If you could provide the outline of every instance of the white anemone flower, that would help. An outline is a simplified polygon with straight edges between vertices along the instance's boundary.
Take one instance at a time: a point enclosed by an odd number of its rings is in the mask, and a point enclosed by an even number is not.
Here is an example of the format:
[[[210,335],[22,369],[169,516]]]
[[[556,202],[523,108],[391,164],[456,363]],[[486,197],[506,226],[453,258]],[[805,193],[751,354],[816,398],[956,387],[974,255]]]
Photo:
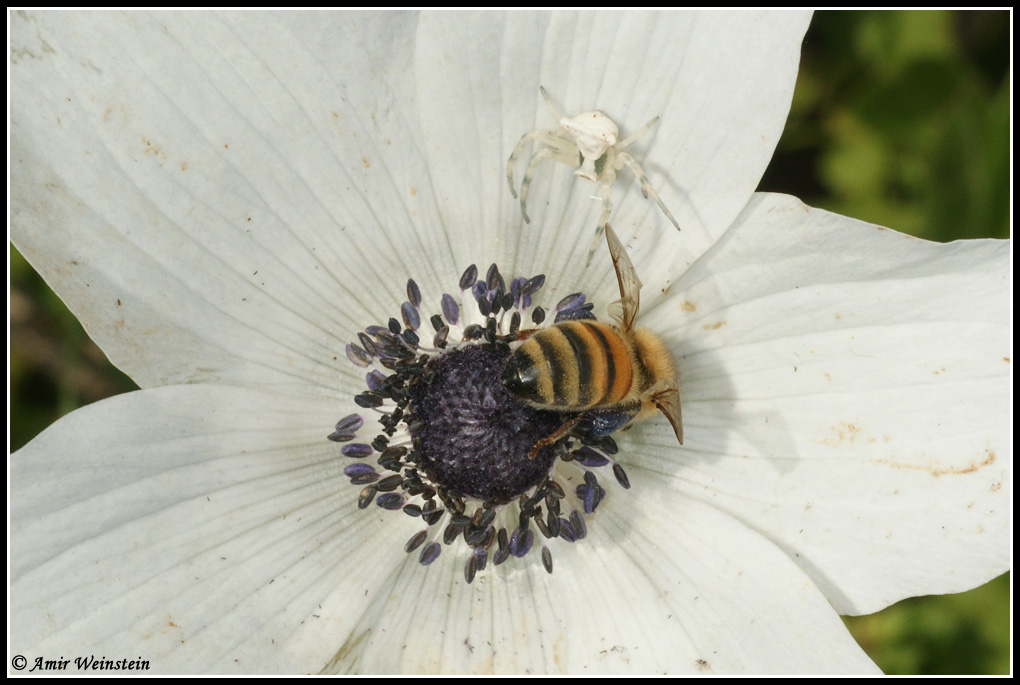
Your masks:
[[[794,14],[48,14],[11,15],[11,186],[13,239],[106,352],[143,389],[83,408],[59,421],[11,458],[10,649],[27,662],[92,657],[104,668],[147,665],[151,672],[592,673],[876,672],[838,616],[871,613],[907,596],[962,591],[1008,569],[1012,455],[1009,383],[1008,243],[982,240],[940,246],[806,206],[792,197],[753,193],[778,139],[789,107],[807,17]],[[530,226],[505,184],[506,158],[525,130],[553,127],[539,85],[569,114],[601,109],[628,135],[659,114],[661,120],[630,148],[682,229],[678,233],[626,171],[614,185],[612,219],[644,284],[640,324],[662,336],[677,358],[686,437],[682,448],[661,416],[617,437],[630,491],[603,477],[606,499],[587,520],[588,537],[573,544],[551,539],[553,574],[535,553],[463,578],[468,547],[453,543],[426,569],[402,548],[422,523],[373,505],[361,510],[338,445],[325,439],[339,417],[363,411],[352,401],[366,381],[343,351],[365,327],[399,315],[407,278],[415,279],[428,303],[453,290],[467,265],[497,263],[507,276],[546,274],[546,306],[574,290],[586,292],[601,316],[619,293],[605,249],[585,268],[586,253],[601,209],[597,188],[558,163],[540,165],[528,199]]]

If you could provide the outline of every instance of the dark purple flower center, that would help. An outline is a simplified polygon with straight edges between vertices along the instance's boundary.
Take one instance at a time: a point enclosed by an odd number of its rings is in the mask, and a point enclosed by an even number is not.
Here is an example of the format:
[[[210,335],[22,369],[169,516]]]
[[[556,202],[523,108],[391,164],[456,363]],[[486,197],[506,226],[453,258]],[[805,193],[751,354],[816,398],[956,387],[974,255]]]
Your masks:
[[[448,489],[484,500],[510,500],[538,485],[548,474],[556,456],[553,446],[544,446],[533,460],[527,455],[539,441],[555,432],[566,420],[562,414],[531,408],[510,395],[499,381],[503,362],[510,355],[509,348],[484,344],[452,351],[435,359],[428,367],[428,377],[411,390],[413,418],[421,420],[421,429],[412,432],[415,460],[434,482],[441,483]]]

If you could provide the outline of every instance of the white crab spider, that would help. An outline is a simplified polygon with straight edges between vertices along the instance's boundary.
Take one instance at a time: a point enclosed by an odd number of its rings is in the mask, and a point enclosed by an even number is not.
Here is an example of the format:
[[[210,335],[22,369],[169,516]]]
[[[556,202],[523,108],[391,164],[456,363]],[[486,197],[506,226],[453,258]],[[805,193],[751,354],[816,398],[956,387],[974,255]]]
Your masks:
[[[553,116],[561,127],[554,131],[531,130],[523,135],[510,156],[507,165],[507,180],[514,198],[519,197],[514,187],[513,172],[515,164],[526,147],[535,139],[543,145],[532,157],[520,187],[520,201],[522,214],[526,223],[531,223],[526,208],[526,197],[538,163],[548,158],[569,166],[576,166],[575,175],[601,184],[601,196],[603,208],[588,257],[588,264],[610,217],[612,208],[611,189],[618,172],[626,166],[639,180],[644,198],[650,195],[672,224],[679,230],[679,225],[652,187],[642,168],[631,155],[622,150],[640,137],[658,121],[659,117],[654,118],[638,131],[621,141],[618,140],[619,130],[615,123],[601,111],[586,112],[570,118],[563,118],[552,103],[544,87],[539,88]]]

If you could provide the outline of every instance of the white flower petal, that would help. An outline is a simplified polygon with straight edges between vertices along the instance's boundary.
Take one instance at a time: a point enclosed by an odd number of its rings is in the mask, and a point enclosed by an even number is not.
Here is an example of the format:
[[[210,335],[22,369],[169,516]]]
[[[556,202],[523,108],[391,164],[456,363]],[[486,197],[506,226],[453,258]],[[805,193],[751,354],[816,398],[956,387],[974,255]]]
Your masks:
[[[547,575],[535,553],[479,575],[472,586],[462,580],[462,562],[447,551],[426,571],[405,566],[390,592],[379,594],[354,631],[343,656],[330,666],[339,672],[522,673],[873,673],[878,670],[855,643],[822,594],[785,554],[737,520],[693,498],[679,497],[656,486],[657,475],[637,471],[629,493],[608,483],[611,495],[589,521],[589,537],[573,545],[551,542],[555,572]]]
[[[787,196],[758,195],[732,230],[675,285],[676,293],[643,312],[644,324],[661,333],[681,311],[683,323],[668,337],[680,359],[686,446],[677,452],[668,429],[659,427],[659,449],[636,451],[650,456],[644,465],[670,478],[671,486],[728,511],[790,552],[842,613],[870,613],[907,596],[961,591],[986,581],[1008,569],[1012,453],[1009,381],[1011,349],[1008,242],[970,241],[938,245],[808,207]]]
[[[141,385],[211,381],[288,385],[315,383],[336,372],[324,364],[363,323],[394,304],[389,291],[380,304],[370,283],[391,282],[394,266],[415,264],[421,238],[414,216],[435,213],[428,187],[414,188],[415,178],[427,178],[416,127],[401,107],[413,107],[412,94],[378,86],[378,70],[400,72],[410,60],[408,41],[392,32],[412,33],[414,17],[373,15],[115,14],[33,14],[13,18],[12,117],[12,233],[23,252],[63,297],[111,359]]]
[[[401,518],[376,508],[358,512],[355,489],[347,482],[334,444],[323,441],[323,427],[333,423],[322,403],[241,389],[205,385],[172,387],[131,393],[81,409],[54,425],[13,457],[11,472],[12,516],[12,650],[28,657],[89,654],[149,660],[153,672],[306,672],[323,666],[386,578],[375,569],[395,567],[403,560]]]
[[[532,224],[522,223],[519,203],[508,194],[504,174],[508,155],[525,131],[558,127],[537,89],[542,84],[565,117],[600,108],[615,120],[624,135],[635,132],[657,115],[661,121],[630,149],[681,226],[678,234],[652,201],[643,198],[631,172],[621,171],[616,182],[612,223],[623,238],[634,234],[673,258],[660,265],[666,278],[677,276],[731,224],[756,188],[781,134],[792,98],[801,41],[811,15],[798,13],[625,13],[485,14],[428,14],[423,17],[417,61],[418,94],[433,180],[448,227],[471,226],[469,235],[452,249],[463,260],[490,260],[545,272],[551,281],[596,294],[606,268],[583,268],[601,206],[597,185],[572,176],[573,169],[548,161],[539,167],[528,198]],[[515,178],[518,185],[536,144],[519,160]],[[481,196],[471,196],[464,188],[476,188],[482,178]],[[466,163],[481,151],[480,164]],[[435,78],[453,72],[457,78]]]

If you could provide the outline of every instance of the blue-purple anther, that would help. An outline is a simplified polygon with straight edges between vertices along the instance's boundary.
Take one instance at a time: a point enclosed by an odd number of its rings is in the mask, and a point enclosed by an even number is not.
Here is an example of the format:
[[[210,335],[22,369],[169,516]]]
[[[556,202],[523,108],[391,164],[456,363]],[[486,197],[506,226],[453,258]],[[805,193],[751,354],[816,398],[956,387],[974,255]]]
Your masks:
[[[420,326],[420,316],[416,307],[409,302],[404,302],[401,306],[401,312],[403,321],[406,327],[413,330],[417,330]]]
[[[371,390],[378,390],[379,388],[385,380],[386,376],[377,370],[371,370],[366,376],[366,385]]]
[[[341,450],[341,452],[344,456],[352,458],[365,458],[372,455],[375,451],[370,444],[359,443],[352,443],[344,446]]]
[[[367,367],[371,362],[371,357],[360,347],[350,342],[346,347],[346,355],[351,362],[361,367]]]
[[[510,537],[510,551],[512,555],[518,558],[524,557],[530,550],[534,542],[534,533],[530,528],[522,532],[521,528],[515,528]]]
[[[406,291],[409,301],[412,306],[417,307],[421,304],[421,295],[419,287],[413,279],[409,279],[407,283]]]
[[[610,463],[609,458],[593,449],[587,446],[584,446],[572,453],[575,460],[584,465],[591,468],[600,467]]]
[[[457,325],[459,318],[459,306],[452,296],[448,294],[443,294],[441,304],[443,315],[448,323],[451,325]]]
[[[474,285],[477,279],[478,271],[476,265],[472,264],[465,271],[462,275],[459,282],[459,286],[462,291],[466,290]]]
[[[478,280],[471,287],[472,296],[477,300],[487,299],[488,290],[486,284],[482,281]]]
[[[344,474],[351,478],[368,474],[376,474],[375,468],[369,464],[365,463],[355,463],[349,465],[344,468]]]
[[[419,557],[419,563],[424,566],[428,566],[432,563],[439,557],[441,550],[439,543],[433,541],[424,547]]]
[[[555,307],[555,311],[560,312],[565,312],[577,309],[584,305],[586,300],[585,294],[581,293],[574,293],[564,297]]]
[[[335,442],[348,442],[356,437],[356,433],[363,426],[363,421],[360,416],[353,414],[342,419],[336,424],[334,432],[326,438]]]
[[[404,500],[403,495],[399,493],[387,493],[379,496],[376,501],[377,505],[388,510],[395,510],[403,508]]]

